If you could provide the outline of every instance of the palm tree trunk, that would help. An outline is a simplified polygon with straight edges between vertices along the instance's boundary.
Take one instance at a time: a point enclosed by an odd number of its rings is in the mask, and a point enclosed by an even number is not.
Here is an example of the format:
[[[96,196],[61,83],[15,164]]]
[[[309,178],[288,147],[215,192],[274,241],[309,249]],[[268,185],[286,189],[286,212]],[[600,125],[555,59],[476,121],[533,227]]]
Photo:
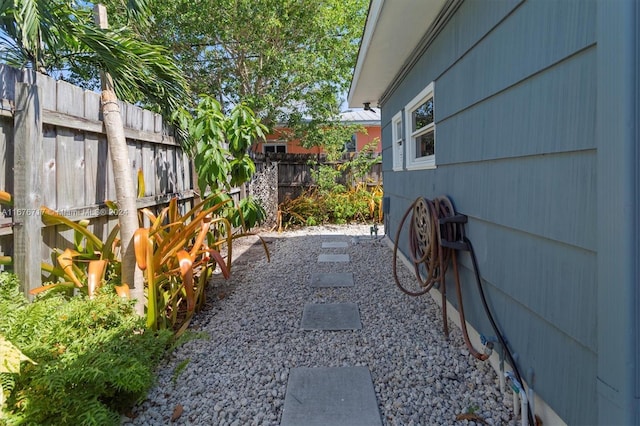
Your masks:
[[[112,165],[117,203],[120,210],[118,217],[120,226],[121,248],[121,265],[122,283],[126,283],[133,287],[131,291],[131,297],[137,300],[136,309],[139,314],[144,315],[144,300],[143,283],[141,274],[136,274],[136,263],[133,242],[133,235],[139,226],[136,203],[136,194],[128,154],[128,149],[124,132],[124,128],[119,106],[115,94],[112,90],[104,89],[101,96],[104,125],[106,130]]]
[[[102,91],[101,98],[103,117],[111,157],[117,203],[120,210],[118,217],[120,227],[121,249],[121,278],[122,284],[128,284],[131,288],[131,297],[136,300],[136,310],[142,317],[144,314],[144,284],[142,274],[136,267],[136,262],[133,241],[133,235],[139,226],[136,202],[136,193],[129,161],[128,150],[120,108],[113,87],[113,82],[109,73],[102,73],[101,78]],[[95,4],[94,9],[95,19],[98,26],[103,29],[108,27],[106,8],[100,4]]]

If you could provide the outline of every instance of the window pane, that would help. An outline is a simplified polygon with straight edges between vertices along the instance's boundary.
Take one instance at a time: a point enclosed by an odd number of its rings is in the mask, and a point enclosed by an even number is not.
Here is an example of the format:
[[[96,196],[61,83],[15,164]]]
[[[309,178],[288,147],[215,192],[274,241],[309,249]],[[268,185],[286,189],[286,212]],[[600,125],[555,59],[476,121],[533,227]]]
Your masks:
[[[421,135],[420,135],[415,138],[416,150],[416,158],[434,155],[435,152],[434,147],[434,131],[430,131]]]
[[[402,138],[402,123],[401,121],[397,121],[395,124],[396,128],[396,135],[395,133],[396,140],[397,140]]]
[[[434,119],[433,115],[434,111],[433,97],[428,99],[416,109],[412,112],[413,122],[413,131],[415,131],[426,126],[427,125],[433,123]]]
[[[353,135],[352,135],[349,141],[345,143],[344,150],[347,152],[356,152],[356,138],[355,134]]]
[[[276,147],[276,152],[279,153],[286,153],[286,146],[284,145],[279,145],[277,146]]]

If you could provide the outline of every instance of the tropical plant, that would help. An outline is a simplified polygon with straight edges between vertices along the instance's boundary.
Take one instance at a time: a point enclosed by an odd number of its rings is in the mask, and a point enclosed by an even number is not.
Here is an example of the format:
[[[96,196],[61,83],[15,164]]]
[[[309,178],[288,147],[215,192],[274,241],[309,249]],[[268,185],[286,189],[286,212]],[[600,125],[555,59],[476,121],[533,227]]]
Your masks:
[[[208,208],[202,208],[210,200],[205,200],[183,215],[179,213],[177,202],[175,198],[157,216],[147,209],[142,211],[151,221],[151,227],[138,229],[133,237],[137,264],[144,271],[147,288],[147,327],[155,330],[167,328],[174,330],[179,334],[185,330],[194,312],[201,307],[205,299],[204,291],[216,263],[225,277],[229,277],[229,267],[218,250],[209,247],[207,239],[212,227],[219,223],[226,227],[226,240],[229,252],[231,249],[231,228],[229,222],[223,218],[212,219],[212,213],[222,206],[218,204]]]
[[[73,243],[75,247],[62,250],[57,248],[53,249],[51,255],[51,264],[42,262],[41,266],[45,281],[43,286],[30,290],[31,295],[36,295],[50,290],[61,291],[71,296],[75,289],[92,298],[103,284],[106,276],[120,278],[120,264],[119,255],[120,241],[118,237],[119,226],[114,227],[104,242],[87,228],[89,222],[85,220],[77,222],[71,220],[42,205],[40,209],[41,220],[45,226],[63,226],[72,229],[74,233]],[[0,191],[0,203],[12,207],[13,203],[12,195],[4,191]],[[114,287],[119,296],[129,298],[129,286],[125,283]],[[8,265],[12,264],[12,258],[4,255],[1,260],[2,264]]]
[[[181,109],[173,116],[187,135],[185,147],[192,152],[200,190],[202,194],[213,193],[216,203],[225,202],[225,211],[237,216],[228,216],[234,227],[242,225],[244,229],[249,229],[264,220],[265,214],[264,209],[251,197],[242,200],[238,210],[225,192],[234,186],[239,186],[249,181],[255,172],[255,165],[247,152],[254,140],[264,137],[267,129],[247,106],[241,103],[235,106],[228,115],[224,115],[220,102],[209,96],[203,94],[194,112]],[[237,217],[239,211],[242,216]]]
[[[137,264],[144,271],[147,288],[147,327],[154,329],[172,329],[178,337],[186,330],[194,313],[201,309],[206,299],[206,286],[215,269],[219,269],[224,277],[228,278],[231,272],[232,240],[253,234],[245,233],[232,234],[232,225],[227,218],[218,215],[230,215],[223,210],[230,208],[228,200],[215,194],[204,199],[185,214],[180,214],[175,197],[157,216],[147,209],[141,211],[149,218],[151,225],[147,228],[140,228],[135,233],[134,242]],[[260,238],[268,260],[269,252],[264,241]]]
[[[6,402],[0,418],[0,424],[57,424],[118,425],[121,413],[143,398],[155,380],[155,369],[172,338],[169,331],[152,332],[144,329],[144,321],[132,310],[132,302],[117,297],[111,289],[104,288],[91,300],[81,296],[68,299],[59,294],[36,298],[31,304],[19,290],[19,283],[15,276],[0,272],[0,334],[33,363],[23,362],[19,372],[0,372],[0,382],[5,390]],[[1,358],[6,359],[3,351]]]
[[[371,170],[372,166],[381,162],[382,160],[382,156],[376,154],[375,151],[380,138],[376,138],[365,145],[351,160],[346,163],[346,166],[349,176],[347,180],[350,182],[355,181],[360,183]]]
[[[314,127],[307,129],[302,133],[296,133],[295,137],[300,138],[301,145],[306,148],[321,147],[323,151],[326,155],[327,161],[331,162],[340,160],[345,152],[345,146],[347,142],[351,140],[352,136],[357,133],[366,134],[366,128],[360,125],[353,124],[336,121],[332,121],[321,126]]]
[[[223,112],[220,103],[209,95],[202,95],[195,110],[191,112],[184,109],[178,110],[175,117],[181,128],[187,131],[186,148],[194,154],[194,162],[198,178],[198,186],[203,194],[208,191],[215,192],[245,183],[255,171],[255,165],[246,152],[256,138],[264,138],[267,129],[255,115],[252,110],[242,103],[234,107],[227,117]]]
[[[130,298],[130,291],[127,283],[121,283],[121,263],[119,258],[120,246],[120,241],[118,237],[119,226],[117,225],[113,228],[104,242],[87,228],[89,221],[85,220],[77,222],[72,221],[46,207],[41,207],[42,222],[48,226],[65,226],[74,230],[74,248],[61,249],[53,248],[51,256],[52,260],[51,264],[42,263],[42,269],[46,280],[43,286],[31,290],[30,293],[35,295],[50,290],[65,290],[77,289],[90,298],[94,297],[105,281],[105,277],[109,277],[118,295],[125,298]]]

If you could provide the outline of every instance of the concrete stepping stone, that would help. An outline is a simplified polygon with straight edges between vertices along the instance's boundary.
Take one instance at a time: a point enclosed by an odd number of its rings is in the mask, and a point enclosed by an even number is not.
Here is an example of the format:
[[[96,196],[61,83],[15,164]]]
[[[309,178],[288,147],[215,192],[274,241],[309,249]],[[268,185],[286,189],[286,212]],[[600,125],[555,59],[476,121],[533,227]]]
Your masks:
[[[333,241],[331,242],[323,242],[322,244],[322,248],[344,248],[348,247],[348,243],[347,242],[337,241]]]
[[[357,330],[362,328],[358,306],[354,303],[337,303],[333,304],[325,303],[319,304],[306,304],[303,311],[301,326],[301,330],[326,330],[330,331],[347,330]]]
[[[320,263],[325,262],[349,262],[350,258],[348,254],[320,254],[318,258],[318,262]]]
[[[311,275],[311,279],[310,284],[311,287],[350,287],[354,285],[353,273],[317,273]]]
[[[281,426],[377,426],[382,424],[371,376],[368,367],[364,366],[348,367],[292,368],[290,372],[285,397]]]

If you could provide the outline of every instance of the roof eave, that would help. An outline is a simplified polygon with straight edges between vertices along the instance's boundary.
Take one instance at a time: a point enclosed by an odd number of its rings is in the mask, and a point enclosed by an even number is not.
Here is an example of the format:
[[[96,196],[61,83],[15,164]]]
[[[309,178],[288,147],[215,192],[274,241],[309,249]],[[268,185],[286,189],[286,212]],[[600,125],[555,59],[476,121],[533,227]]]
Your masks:
[[[382,96],[402,71],[405,64],[414,56],[426,33],[437,19],[441,11],[449,0],[407,0],[399,1],[371,0],[370,7],[348,96],[348,103],[350,107],[361,107],[365,102],[377,107]]]

